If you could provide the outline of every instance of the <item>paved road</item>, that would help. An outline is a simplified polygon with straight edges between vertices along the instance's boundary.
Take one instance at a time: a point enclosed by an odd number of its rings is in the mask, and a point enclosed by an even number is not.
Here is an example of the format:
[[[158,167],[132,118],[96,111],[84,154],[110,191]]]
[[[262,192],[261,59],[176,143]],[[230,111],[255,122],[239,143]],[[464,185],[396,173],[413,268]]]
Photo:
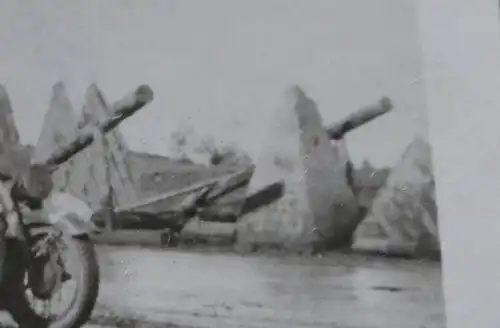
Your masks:
[[[102,288],[94,320],[102,324],[89,327],[186,327],[297,328],[302,327],[333,328],[444,328],[444,309],[439,265],[431,263],[405,262],[377,259],[363,260],[360,256],[330,255],[321,259],[311,258],[259,256],[243,257],[231,254],[152,250],[127,247],[103,247],[98,248],[102,270]]]

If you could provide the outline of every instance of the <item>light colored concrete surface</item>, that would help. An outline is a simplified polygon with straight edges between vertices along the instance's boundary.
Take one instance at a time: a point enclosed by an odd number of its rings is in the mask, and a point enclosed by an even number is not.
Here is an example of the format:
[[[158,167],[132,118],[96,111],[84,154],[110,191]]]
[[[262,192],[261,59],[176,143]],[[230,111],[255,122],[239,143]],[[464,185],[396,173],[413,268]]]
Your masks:
[[[347,152],[332,144],[324,128],[324,124],[315,102],[299,87],[295,86],[288,89],[284,96],[283,104],[277,108],[268,125],[267,141],[256,161],[256,169],[251,179],[248,192],[253,193],[264,188],[272,183],[283,181],[285,188],[283,197],[269,206],[265,206],[240,218],[237,225],[237,240],[238,248],[269,245],[306,250],[314,245],[328,243],[341,244],[345,243],[345,236],[350,236],[355,231],[352,222],[358,210],[355,197],[347,182],[346,167],[348,161]]]
[[[417,253],[440,253],[439,235],[437,219],[437,207],[435,199],[435,187],[430,145],[424,138],[415,138],[403,154],[400,161],[392,170],[385,184],[379,191],[372,204],[368,214],[358,227],[354,236],[354,243],[353,248],[363,250],[370,250],[388,253],[396,252],[411,255],[420,255]]]
[[[366,258],[356,255],[328,255],[322,258],[279,257],[262,255],[242,257],[229,253],[218,253],[156,250],[125,247],[99,246],[98,250],[102,269],[102,286],[93,321],[108,325],[91,327],[165,327],[170,323],[171,327],[260,328],[336,327],[343,328],[445,328],[440,265],[435,263]]]
[[[126,153],[128,149],[119,129],[113,129],[100,138],[98,134],[94,143],[78,154],[73,157],[71,181],[71,188],[78,197],[85,200],[95,210],[99,210],[102,206],[102,199],[107,195],[109,183],[114,187],[114,204],[119,207],[138,200],[131,171],[124,159]],[[95,131],[95,126],[105,121],[113,112],[113,105],[109,105],[103,94],[96,84],[91,84],[87,89],[85,95],[85,102],[80,114],[78,123],[82,131]]]
[[[65,85],[61,82],[57,82],[52,88],[52,94],[48,110],[45,115],[40,135],[35,146],[32,160],[36,162],[42,162],[48,158],[51,154],[70,142],[75,138],[77,129],[77,119],[72,105],[67,93]],[[54,185],[54,190],[64,190],[74,192],[70,183],[71,169],[72,161],[59,166],[57,171],[52,174],[52,178]]]

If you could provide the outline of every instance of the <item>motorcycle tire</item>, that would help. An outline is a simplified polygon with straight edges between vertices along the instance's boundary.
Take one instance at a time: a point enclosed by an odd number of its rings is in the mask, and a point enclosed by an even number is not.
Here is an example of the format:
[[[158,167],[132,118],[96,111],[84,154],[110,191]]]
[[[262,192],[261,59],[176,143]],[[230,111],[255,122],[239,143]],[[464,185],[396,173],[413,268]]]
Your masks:
[[[45,324],[44,319],[32,307],[23,289],[19,292],[14,289],[10,288],[7,296],[9,300],[6,309],[11,315],[15,322],[21,327],[73,328],[80,328],[89,320],[97,300],[99,289],[99,270],[97,258],[93,244],[89,238],[77,238],[69,237],[64,239],[66,246],[72,248],[72,254],[77,257],[80,271],[77,281],[77,293],[74,298],[70,307],[63,315],[50,319],[48,325]]]

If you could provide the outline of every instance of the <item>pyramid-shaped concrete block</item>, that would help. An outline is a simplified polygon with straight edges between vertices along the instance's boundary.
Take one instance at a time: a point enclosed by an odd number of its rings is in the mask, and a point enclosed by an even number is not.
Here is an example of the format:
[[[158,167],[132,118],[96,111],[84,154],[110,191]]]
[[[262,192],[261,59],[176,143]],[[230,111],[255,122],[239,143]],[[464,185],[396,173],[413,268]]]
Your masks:
[[[352,236],[352,219],[357,212],[356,200],[346,178],[347,159],[336,145],[331,143],[323,126],[323,122],[314,102],[297,86],[288,89],[284,104],[277,111],[256,163],[256,168],[249,186],[249,193],[253,193],[275,182],[284,181],[284,197],[268,206],[262,207],[242,217],[237,224],[237,248],[244,250],[256,246],[268,246],[285,248],[296,250],[310,250],[315,247],[334,246],[342,244]]]
[[[40,136],[36,144],[32,161],[37,162],[41,162],[48,158],[52,153],[66,145],[73,140],[77,132],[77,123],[76,116],[70,101],[67,95],[66,88],[62,82],[58,82],[53,86],[50,106],[44,118],[44,122]],[[73,159],[59,166],[57,171],[53,173],[52,178],[54,182],[54,190],[71,192],[70,177],[74,164]]]
[[[126,162],[127,147],[120,132],[116,128],[100,137],[89,147],[75,157],[75,167],[72,176],[72,182],[78,190],[78,196],[86,200],[94,210],[101,209],[103,200],[107,194],[109,184],[114,189],[114,206],[121,206],[138,201],[132,172]],[[93,83],[87,90],[85,98],[85,104],[82,110],[82,116],[78,123],[79,128],[84,131],[90,130],[95,131],[97,125],[110,116],[111,110],[97,86]]]
[[[367,216],[359,226],[355,234],[353,249],[398,255],[419,256],[425,256],[439,253],[439,238],[433,169],[431,159],[431,147],[423,138],[416,138],[407,148],[400,161],[393,169],[386,182],[373,201],[372,206]]]
[[[7,91],[4,86],[0,85],[0,153],[5,149],[14,145],[19,145],[19,134],[14,120],[13,111],[11,106],[11,102]]]
[[[12,175],[17,175],[26,169],[30,162],[31,155],[30,148],[20,145],[19,134],[15,122],[11,105],[11,102],[6,89],[4,86],[0,85],[0,171]]]

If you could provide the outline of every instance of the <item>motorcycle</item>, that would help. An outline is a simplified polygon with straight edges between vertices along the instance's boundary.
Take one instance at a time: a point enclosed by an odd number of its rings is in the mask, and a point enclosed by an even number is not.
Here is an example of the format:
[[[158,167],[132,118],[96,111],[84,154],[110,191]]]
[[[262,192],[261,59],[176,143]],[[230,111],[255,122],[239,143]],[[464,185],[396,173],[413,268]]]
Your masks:
[[[0,308],[8,312],[20,328],[80,328],[88,321],[95,306],[99,290],[99,266],[91,235],[99,231],[91,220],[94,213],[85,202],[67,193],[51,191],[52,185],[44,192],[44,197],[34,197],[28,186],[34,179],[18,179],[0,172],[0,182],[10,184],[9,192],[22,236],[22,239],[12,237],[0,238],[5,250],[2,273],[0,284]],[[134,93],[129,95],[113,106],[114,114],[96,128],[99,134],[107,133],[152,100],[153,92],[148,86],[142,85]],[[29,166],[28,172],[33,172],[34,168],[50,182],[52,173],[62,164],[93,143],[97,135],[90,132],[81,132],[75,140],[57,151],[42,163]],[[57,295],[60,301],[68,301],[68,306],[53,308],[52,303]],[[76,287],[74,292],[63,293],[67,287]],[[0,228],[5,231],[6,220],[0,220]],[[7,218],[6,213],[0,213],[3,219]]]
[[[73,328],[80,327],[89,319],[97,299],[99,287],[99,268],[96,254],[90,236],[98,231],[91,220],[93,212],[84,202],[73,196],[63,193],[54,193],[45,201],[42,208],[39,203],[23,196],[15,185],[12,192],[27,247],[21,241],[11,238],[6,238],[6,255],[4,261],[4,273],[0,290],[3,309],[7,310],[20,327],[40,327],[61,328]],[[60,309],[61,313],[53,313],[52,303],[54,299],[71,281],[75,287],[73,294],[61,295],[60,301],[69,301],[68,308]],[[69,265],[65,261],[64,255],[72,261]]]

